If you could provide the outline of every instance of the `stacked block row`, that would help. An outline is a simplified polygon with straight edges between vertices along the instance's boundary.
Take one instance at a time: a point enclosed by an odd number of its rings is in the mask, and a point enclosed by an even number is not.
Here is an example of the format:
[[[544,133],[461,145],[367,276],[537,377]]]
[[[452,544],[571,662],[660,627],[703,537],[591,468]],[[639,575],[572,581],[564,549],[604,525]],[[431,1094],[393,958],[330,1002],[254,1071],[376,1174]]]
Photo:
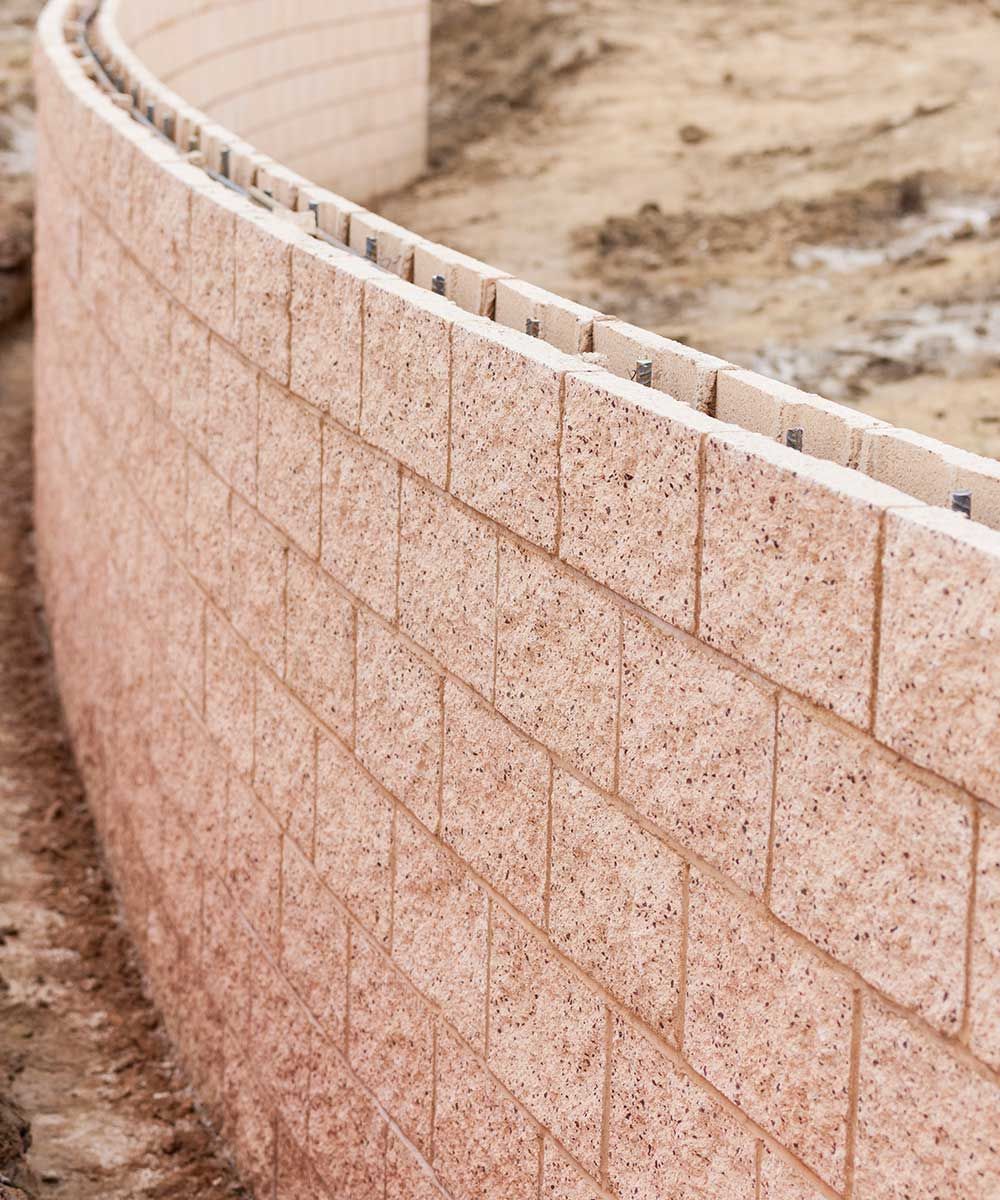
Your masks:
[[[999,536],[837,465],[793,452],[463,309],[308,236],[210,181],[99,94],[64,44],[59,2],[43,17],[37,61],[40,100],[37,465],[39,563],[68,723],[109,857],[154,990],[207,1108],[221,1123],[258,1199],[645,1200],[664,1195],[751,1200],[993,1198],[1000,1178],[1000,776]]]

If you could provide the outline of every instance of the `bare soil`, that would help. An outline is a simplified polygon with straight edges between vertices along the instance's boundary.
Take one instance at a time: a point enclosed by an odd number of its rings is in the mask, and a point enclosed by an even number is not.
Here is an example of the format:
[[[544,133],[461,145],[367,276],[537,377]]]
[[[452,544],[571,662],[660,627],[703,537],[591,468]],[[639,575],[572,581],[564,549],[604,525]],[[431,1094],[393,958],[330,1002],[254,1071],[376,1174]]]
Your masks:
[[[417,186],[383,199],[381,210],[397,221],[573,299],[901,424],[994,456],[1000,454],[1000,7],[986,0],[854,0],[832,5],[810,0],[433,0],[431,171]]]

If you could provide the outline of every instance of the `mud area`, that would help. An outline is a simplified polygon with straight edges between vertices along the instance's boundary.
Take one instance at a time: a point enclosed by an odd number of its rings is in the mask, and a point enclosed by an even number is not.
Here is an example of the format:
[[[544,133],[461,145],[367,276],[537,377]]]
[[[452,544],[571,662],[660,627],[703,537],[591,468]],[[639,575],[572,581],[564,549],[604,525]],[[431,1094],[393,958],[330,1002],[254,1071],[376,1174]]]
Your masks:
[[[751,0],[744,4],[642,0],[433,0],[431,171],[418,185],[381,202],[386,216],[580,302],[895,422],[987,454],[1000,455],[1000,58],[1000,5],[982,0],[854,0],[831,6],[808,0]]]

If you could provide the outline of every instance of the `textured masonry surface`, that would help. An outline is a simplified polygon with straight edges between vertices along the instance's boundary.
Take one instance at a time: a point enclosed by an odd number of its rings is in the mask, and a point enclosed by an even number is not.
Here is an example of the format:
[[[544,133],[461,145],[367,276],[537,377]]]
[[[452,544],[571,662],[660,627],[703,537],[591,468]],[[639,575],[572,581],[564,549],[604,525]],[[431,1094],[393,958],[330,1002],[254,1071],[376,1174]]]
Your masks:
[[[305,210],[314,195],[321,227],[356,248],[377,237],[377,266],[228,190],[101,91],[73,46],[77,6],[52,0],[39,31],[37,514],[40,566],[67,720],[110,860],[153,987],[206,1106],[220,1121],[260,1200],[998,1200],[1000,1175],[1000,535],[854,470],[888,429],[569,304],[399,231],[244,149],[229,164]],[[370,116],[407,114],[395,144],[329,125],[359,196],[420,164],[421,118],[426,5],[116,0],[99,16],[99,34],[124,74],[129,43],[173,88],[301,167],[326,168],[303,144],[301,110],[325,103]],[[221,136],[141,79],[142,98],[200,133],[203,154],[217,163]],[[775,444],[788,423],[816,431],[816,458]],[[648,356],[656,391],[619,377]],[[412,283],[440,273],[452,302]],[[527,316],[547,323],[547,342],[519,332]]]

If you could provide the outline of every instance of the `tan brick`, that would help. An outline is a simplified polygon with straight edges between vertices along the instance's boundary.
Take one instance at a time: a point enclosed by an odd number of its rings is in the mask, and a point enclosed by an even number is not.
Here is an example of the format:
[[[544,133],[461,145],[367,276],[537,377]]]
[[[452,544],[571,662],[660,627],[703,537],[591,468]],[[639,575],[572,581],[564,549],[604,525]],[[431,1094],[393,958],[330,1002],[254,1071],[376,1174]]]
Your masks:
[[[971,821],[968,807],[946,788],[920,783],[859,736],[841,734],[789,704],[781,709],[771,905],[777,915],[907,1007],[919,1009],[930,1022],[953,1032],[961,1019],[964,985],[964,953],[971,850]]]
[[[753,1134],[740,1124],[646,1040],[619,1017],[614,1019],[609,1116],[608,1182],[616,1195],[630,1198],[668,1196],[673,1200],[755,1200],[755,1140]]]
[[[554,549],[556,533],[561,399],[565,372],[581,367],[578,361],[536,340],[484,320],[454,327],[452,357],[451,491],[463,501],[546,549]]]
[[[438,815],[438,791],[441,725],[441,680],[427,665],[375,621],[359,613],[357,637],[357,753],[360,760],[387,789],[431,829],[436,828]]]
[[[415,480],[403,478],[400,508],[399,609],[401,627],[443,664],[487,697],[492,696],[496,608],[497,536],[495,530],[465,513],[446,496],[442,496]]]
[[[246,498],[252,501],[256,495],[257,409],[258,400],[257,373],[221,342],[213,338],[209,349],[209,392],[206,425],[207,456],[220,475]]]
[[[318,243],[308,249],[295,247],[292,257],[291,345],[291,389],[332,418],[354,430],[358,428],[361,396],[362,310],[364,280],[378,275],[373,267],[335,248]]]
[[[866,431],[862,441],[859,469],[866,474],[928,504],[948,504],[950,491],[954,486],[957,464],[962,452],[919,433],[889,426]]]
[[[283,675],[285,654],[285,592],[288,549],[284,541],[255,511],[234,494],[230,504],[231,528],[229,550],[230,574],[230,608],[233,625],[276,674]]]
[[[977,1055],[996,1069],[1000,1071],[1000,814],[982,805],[977,872],[976,903],[973,930],[970,991],[970,1046]]]
[[[852,473],[747,433],[715,436],[707,441],[700,636],[709,643],[856,724],[867,724],[873,648],[879,525],[884,506],[902,499],[898,494]]]
[[[288,557],[286,600],[287,616],[286,639],[286,680],[292,691],[326,724],[347,741],[353,739],[354,657],[354,610],[349,600],[336,590],[328,576],[301,554],[291,549]]]
[[[235,334],[238,348],[250,361],[268,373],[276,382],[288,384],[290,372],[289,342],[290,338],[291,255],[292,229],[268,213],[257,217],[238,216],[235,233]]]
[[[214,473],[196,453],[188,451],[187,526],[188,560],[192,573],[220,607],[227,610],[229,603],[230,562],[229,557],[230,529],[229,511],[230,487]]]
[[[302,846],[308,847],[312,842],[316,783],[315,760],[315,729],[307,715],[283,686],[266,672],[258,668],[256,689],[254,787],[281,827]]]
[[[438,1185],[430,1169],[401,1138],[390,1132],[386,1158],[386,1187],[385,1200],[448,1200]]]
[[[399,492],[398,468],[363,445],[326,425],[323,430],[324,460],[322,487],[323,567],[349,590],[389,620],[395,617],[396,534]]]
[[[259,938],[273,948],[277,945],[281,864],[281,833],[273,818],[258,801],[249,787],[235,774],[230,775],[226,816],[226,882],[236,903]]]
[[[717,374],[730,365],[725,361],[618,320],[596,322],[594,329],[594,351],[607,357],[612,372],[625,378],[634,378],[637,359],[649,359],[653,362],[652,386],[701,411],[710,411],[714,400]]]
[[[620,787],[622,796],[679,843],[710,861],[752,892],[763,892],[769,831],[774,733],[774,698],[764,690],[679,639],[630,617],[625,620],[621,710]]]
[[[699,444],[712,421],[645,387],[604,375],[567,377],[561,460],[562,514],[561,557],[672,624],[691,630],[694,619],[697,529],[699,517]]]
[[[941,1197],[991,1198],[1000,1174],[1000,1147],[994,1134],[1000,1123],[1000,1088],[959,1061],[946,1045],[873,1001],[865,1001],[862,1029],[854,1196],[859,1200],[937,1200]]]
[[[561,771],[555,771],[553,787],[551,885],[549,928],[553,940],[568,956],[647,1022],[673,1041],[679,990],[683,900],[683,861],[597,793]]]
[[[1000,725],[1000,534],[948,512],[931,509],[890,514],[887,518],[883,576],[882,627],[875,736],[912,761],[935,770],[984,798],[994,800],[1000,792],[1000,738],[988,734]]]
[[[261,512],[276,524],[304,551],[313,559],[319,555],[321,459],[321,431],[319,419],[281,388],[262,377],[260,386],[258,440],[258,504]]]
[[[1000,464],[997,460],[969,454],[960,456],[952,486],[956,490],[967,490],[971,491],[972,519],[995,530],[1000,530]]]
[[[601,1200],[602,1194],[600,1188],[586,1176],[548,1140],[545,1144],[541,1200]]]
[[[338,1051],[329,1043],[316,1038],[314,1063],[309,1088],[308,1151],[320,1177],[336,1200],[369,1200],[383,1192],[386,1136],[386,1122],[373,1102],[351,1076]]]
[[[442,799],[442,837],[466,861],[538,925],[542,924],[546,873],[549,767],[546,753],[527,742],[485,706],[448,681],[445,686],[445,736]]]
[[[423,1153],[429,1146],[433,1068],[433,1022],[421,999],[383,956],[357,934],[351,938],[349,1050],[351,1066]]]
[[[823,1200],[825,1194],[812,1184],[795,1168],[765,1145],[762,1149],[760,1164],[760,1185],[759,1200]]]
[[[234,335],[235,257],[235,214],[232,207],[220,202],[214,194],[191,191],[191,258],[199,266],[191,271],[190,304],[192,312],[220,336],[231,341]]]
[[[361,421],[362,436],[435,483],[444,485],[447,471],[451,320],[454,310],[446,301],[390,279],[366,283],[364,306],[364,358]]]
[[[253,661],[227,623],[209,608],[206,613],[206,694],[205,713],[206,723],[213,734],[222,744],[226,753],[238,771],[246,777],[250,774],[253,762],[255,668]]]
[[[560,962],[549,948],[499,908],[494,909],[491,969],[489,1065],[509,1089],[592,1172],[599,1164],[604,1067],[605,1019],[602,1001]]]
[[[287,838],[283,847],[281,889],[281,967],[290,984],[330,1040],[343,1046],[347,988],[347,924],[333,897],[324,886],[316,869]]]
[[[849,1090],[853,997],[849,983],[764,916],[750,912],[719,885],[692,868],[690,879],[686,1016],[683,1054],[696,1070],[838,1190],[844,1181]]]
[[[535,1195],[538,1169],[538,1135],[488,1073],[444,1027],[439,1032],[437,1050],[437,1089],[434,1125],[435,1170],[453,1200],[507,1200]]]
[[[523,729],[569,759],[603,786],[611,786],[613,768],[618,682],[619,615],[610,601],[583,583],[563,573],[549,559],[502,540],[500,554],[496,703],[498,710]]]
[[[381,940],[388,939],[392,898],[391,853],[393,817],[393,804],[364,773],[349,753],[333,740],[320,736],[318,748],[318,777],[314,858],[319,876],[364,927]]]
[[[472,881],[462,864],[402,812],[397,822],[393,957],[420,991],[440,1005],[447,1020],[473,1045],[482,1048],[485,1034],[488,921],[488,900],[485,892]]]

